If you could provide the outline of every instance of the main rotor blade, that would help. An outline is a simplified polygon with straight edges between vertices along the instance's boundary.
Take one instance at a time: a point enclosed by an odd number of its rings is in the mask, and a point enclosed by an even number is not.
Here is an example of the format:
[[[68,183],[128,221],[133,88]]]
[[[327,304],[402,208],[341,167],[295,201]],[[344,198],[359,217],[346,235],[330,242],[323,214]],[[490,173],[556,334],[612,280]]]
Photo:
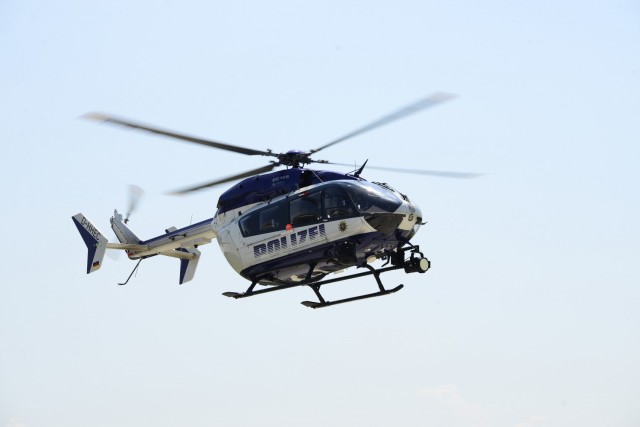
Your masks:
[[[481,173],[468,173],[462,172],[440,171],[429,170],[407,169],[402,168],[382,167],[368,166],[367,164],[366,169],[372,169],[388,171],[395,172],[415,174],[433,176],[450,178],[467,179],[471,179],[480,177],[486,175]],[[348,166],[353,167],[353,164],[349,164],[328,162],[330,164],[341,166]]]
[[[237,180],[258,174],[268,172],[272,170],[279,165],[277,164],[279,163],[273,162],[269,165],[265,166],[255,169],[239,174],[224,178],[211,182],[205,183],[195,186],[183,189],[170,192],[170,194],[176,195],[180,195],[211,187],[228,182]]]
[[[269,151],[264,151],[251,149],[199,138],[177,133],[171,131],[153,127],[134,122],[124,119],[99,113],[88,113],[81,117],[83,118],[113,124],[149,132],[174,138],[198,144],[220,149],[247,155],[259,155],[277,157]]]
[[[439,92],[431,95],[421,100],[406,106],[369,124],[324,145],[314,150],[310,152],[314,153],[351,138],[403,118],[427,108],[440,104],[455,97],[455,95]]]

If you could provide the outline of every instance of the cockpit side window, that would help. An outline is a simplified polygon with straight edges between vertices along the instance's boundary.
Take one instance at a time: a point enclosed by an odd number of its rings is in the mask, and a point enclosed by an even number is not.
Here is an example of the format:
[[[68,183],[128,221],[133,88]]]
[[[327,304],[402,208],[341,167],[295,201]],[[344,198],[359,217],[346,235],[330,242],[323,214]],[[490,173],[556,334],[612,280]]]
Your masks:
[[[321,192],[314,192],[316,193],[303,194],[301,197],[290,202],[290,216],[293,227],[301,226],[311,224],[320,221],[322,218],[321,201]]]
[[[288,217],[285,205],[281,204],[276,204],[278,205],[268,207],[259,211],[259,222],[260,232],[263,233],[279,230],[284,230],[286,225],[288,222]]]
[[[355,215],[356,211],[355,207],[345,192],[339,186],[332,186],[323,191],[324,199],[324,208],[325,218],[332,220],[343,218],[351,217]]]

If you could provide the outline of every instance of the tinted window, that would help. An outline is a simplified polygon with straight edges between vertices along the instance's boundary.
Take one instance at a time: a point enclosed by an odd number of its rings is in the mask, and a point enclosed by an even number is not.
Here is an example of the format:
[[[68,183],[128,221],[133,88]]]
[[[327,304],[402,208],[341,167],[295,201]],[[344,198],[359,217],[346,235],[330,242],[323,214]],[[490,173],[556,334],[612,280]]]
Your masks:
[[[402,203],[402,200],[393,192],[380,186],[366,182],[354,183],[343,183],[347,191],[356,205],[357,209],[363,213],[388,212],[395,212]]]
[[[281,230],[284,230],[288,222],[288,208],[286,201],[282,201],[248,214],[244,218],[240,219],[240,226],[242,233],[245,237],[265,233]]]
[[[295,227],[308,225],[320,222],[324,219],[333,220],[356,216],[360,213],[395,212],[402,202],[393,192],[381,187],[365,182],[359,183],[343,183],[339,185],[332,184],[324,187],[323,191],[306,192],[291,201],[285,199],[245,215],[239,221],[241,232],[245,237],[287,229],[286,225],[290,223]]]
[[[301,197],[290,202],[290,212],[291,222],[294,227],[310,224],[320,221],[322,219],[321,200],[321,192],[314,192],[316,193],[304,194]]]
[[[323,191],[324,206],[325,218],[332,220],[354,216],[356,213],[355,207],[344,190],[337,186],[330,186]]]

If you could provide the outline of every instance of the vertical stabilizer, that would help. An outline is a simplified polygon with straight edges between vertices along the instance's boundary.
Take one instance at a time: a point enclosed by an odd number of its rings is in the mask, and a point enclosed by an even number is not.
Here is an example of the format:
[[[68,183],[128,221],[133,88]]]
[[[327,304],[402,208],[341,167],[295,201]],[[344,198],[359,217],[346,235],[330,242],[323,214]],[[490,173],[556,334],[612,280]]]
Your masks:
[[[102,235],[96,227],[92,225],[86,217],[81,213],[73,215],[72,219],[83,239],[88,250],[87,267],[87,274],[88,274],[97,270],[101,267],[107,246],[108,239]]]
[[[180,271],[179,284],[185,283],[193,279],[198,263],[201,253],[198,249],[194,248],[177,248],[176,251],[188,253],[192,255],[192,258],[188,259],[180,259]]]

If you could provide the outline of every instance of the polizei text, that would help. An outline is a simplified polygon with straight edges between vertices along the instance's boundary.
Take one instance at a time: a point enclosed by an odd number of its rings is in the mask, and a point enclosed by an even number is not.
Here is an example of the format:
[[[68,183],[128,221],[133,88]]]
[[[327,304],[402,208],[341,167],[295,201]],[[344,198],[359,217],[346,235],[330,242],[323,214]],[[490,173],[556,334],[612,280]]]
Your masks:
[[[326,235],[325,228],[325,224],[319,224],[319,225],[293,233],[287,236],[280,237],[269,241],[265,243],[255,245],[253,249],[255,258],[270,254],[270,255],[286,249],[289,247],[293,248],[314,241],[319,237],[323,237]]]

